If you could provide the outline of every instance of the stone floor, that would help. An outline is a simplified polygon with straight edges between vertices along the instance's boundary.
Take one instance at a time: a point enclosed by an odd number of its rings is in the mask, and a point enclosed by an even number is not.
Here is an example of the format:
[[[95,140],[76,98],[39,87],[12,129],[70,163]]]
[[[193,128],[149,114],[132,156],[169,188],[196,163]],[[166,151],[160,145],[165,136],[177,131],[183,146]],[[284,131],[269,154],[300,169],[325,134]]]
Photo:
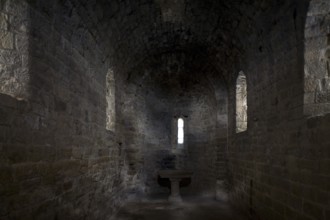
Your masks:
[[[137,202],[131,202],[127,204],[120,210],[115,219],[116,220],[247,220],[248,218],[243,215],[236,212],[226,203],[213,200],[209,199],[203,199],[191,198],[180,204],[174,205],[166,201],[166,199],[160,200],[153,200]]]

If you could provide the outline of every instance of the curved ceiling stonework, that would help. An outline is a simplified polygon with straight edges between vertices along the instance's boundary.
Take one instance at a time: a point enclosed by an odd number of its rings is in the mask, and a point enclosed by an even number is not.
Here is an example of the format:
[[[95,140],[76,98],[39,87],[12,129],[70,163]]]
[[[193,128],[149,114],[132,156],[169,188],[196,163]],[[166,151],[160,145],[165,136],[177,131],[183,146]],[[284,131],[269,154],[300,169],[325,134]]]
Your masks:
[[[84,44],[88,39],[79,39],[87,37],[94,39],[96,44],[94,48],[103,51],[102,63],[108,62],[110,67],[123,77],[140,65],[155,59],[159,54],[183,52],[191,57],[192,63],[204,66],[213,66],[227,78],[233,71],[232,66],[240,62],[240,55],[244,53],[251,39],[262,33],[262,29],[271,18],[262,23],[258,18],[262,15],[267,15],[270,11],[276,14],[277,5],[285,5],[285,1],[258,1],[242,0],[238,1],[186,0],[89,0],[43,1],[28,1],[49,20],[51,25],[67,39],[72,39],[75,47],[80,43]],[[82,54],[85,48],[81,48]],[[86,49],[87,53],[91,51]]]
[[[108,46],[108,56],[112,65],[119,70],[126,73],[138,65],[162,53],[174,53],[178,51],[183,51],[196,58],[191,62],[198,62],[205,61],[204,64],[213,65],[209,62],[217,58],[217,65],[221,67],[223,63],[228,65],[234,61],[238,54],[244,50],[244,45],[240,39],[246,40],[254,27],[253,17],[271,5],[265,1],[252,2],[247,0],[237,1],[213,1],[209,0],[205,1],[195,0],[171,0],[121,1],[117,0],[107,1],[87,1],[84,3],[76,1],[76,4],[81,4],[83,9],[87,10],[91,14],[93,19],[87,18],[97,25],[97,31],[103,35],[104,39]]]

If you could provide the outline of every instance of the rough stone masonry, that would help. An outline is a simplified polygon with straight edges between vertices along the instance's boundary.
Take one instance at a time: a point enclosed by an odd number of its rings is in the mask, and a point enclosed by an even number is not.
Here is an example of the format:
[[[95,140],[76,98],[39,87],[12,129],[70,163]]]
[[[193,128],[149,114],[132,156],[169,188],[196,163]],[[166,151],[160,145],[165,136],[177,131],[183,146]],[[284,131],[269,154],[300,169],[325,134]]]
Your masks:
[[[224,199],[254,219],[330,220],[330,77],[329,73],[330,21],[330,0],[241,0],[237,1],[191,0],[0,0],[0,220],[23,219],[110,219],[126,201],[169,192],[158,181],[158,170],[163,169],[188,169],[194,171],[190,184],[181,190],[188,195]],[[184,119],[184,145],[177,145],[177,118]]]

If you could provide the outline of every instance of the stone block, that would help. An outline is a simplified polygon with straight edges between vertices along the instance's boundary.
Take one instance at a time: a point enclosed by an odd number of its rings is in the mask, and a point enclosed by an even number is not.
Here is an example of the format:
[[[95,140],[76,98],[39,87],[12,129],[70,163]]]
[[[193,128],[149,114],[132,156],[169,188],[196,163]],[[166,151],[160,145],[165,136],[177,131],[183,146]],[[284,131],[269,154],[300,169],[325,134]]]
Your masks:
[[[286,199],[287,206],[288,206],[293,209],[296,210],[300,211],[302,210],[302,206],[303,202],[301,198],[302,197],[298,197],[291,194],[288,194],[287,197],[287,201]]]
[[[330,159],[322,159],[324,160],[319,160],[320,172],[327,175],[328,174],[330,173]]]
[[[14,49],[14,35],[13,33],[1,30],[0,31],[0,48],[5,49]]]
[[[298,162],[299,169],[309,170],[314,172],[318,171],[319,165],[318,161],[312,160],[300,159]]]
[[[36,164],[32,163],[21,163],[14,166],[13,167],[13,176],[16,182],[24,181],[30,179],[37,178],[39,174],[38,173],[38,167]]]
[[[8,15],[4,14],[5,13],[0,13],[0,30],[3,31],[7,31],[8,29]]]
[[[325,211],[325,219],[327,219],[325,220],[330,219],[330,209],[326,210]]]
[[[15,48],[19,51],[23,53],[27,53],[29,48],[29,37],[26,35],[21,34],[17,34],[16,36],[15,34]]]
[[[319,220],[323,220],[323,211],[322,207],[314,203],[306,201],[304,201],[303,206],[303,212],[309,216],[313,217],[314,218]]]
[[[9,0],[3,0],[2,4],[3,10],[4,11],[9,14],[19,14],[27,11],[28,6],[27,2],[18,2],[20,3],[13,2]]]
[[[14,113],[16,111],[17,107],[17,100],[14,98],[8,95],[4,94],[1,94],[0,92],[0,106],[6,107],[10,108],[12,113]]]
[[[11,184],[13,180],[13,175],[11,167],[7,166],[0,166],[0,184],[2,187],[7,186]],[[0,194],[6,194],[6,191],[2,190],[1,189]]]
[[[0,125],[5,126],[10,126],[13,121],[13,115],[10,114],[10,109],[6,108],[4,108],[0,106]]]
[[[5,200],[1,200],[0,203],[0,215],[2,219],[2,216],[6,216],[8,215],[10,211],[9,209],[9,205]],[[1,197],[1,193],[0,191],[0,195]],[[1,183],[0,185],[1,187]]]
[[[27,160],[31,162],[42,162],[40,161],[46,162],[50,162],[55,160],[56,156],[56,149],[54,146],[48,145],[30,145],[26,147],[26,152]],[[44,143],[44,140],[43,141]]]
[[[18,52],[17,51],[1,49],[0,47],[0,62],[1,64],[10,65],[19,65],[21,64],[21,60]]]
[[[20,192],[23,193],[28,193],[33,192],[38,190],[37,188],[41,185],[42,181],[40,180],[43,180],[39,177],[35,178],[33,178],[21,181],[19,185],[20,189]]]
[[[9,126],[1,126],[0,124],[0,143],[6,143],[8,139],[10,131],[10,130]],[[0,146],[0,151],[1,153],[2,146]],[[1,155],[0,157],[0,161],[2,157],[3,158]]]

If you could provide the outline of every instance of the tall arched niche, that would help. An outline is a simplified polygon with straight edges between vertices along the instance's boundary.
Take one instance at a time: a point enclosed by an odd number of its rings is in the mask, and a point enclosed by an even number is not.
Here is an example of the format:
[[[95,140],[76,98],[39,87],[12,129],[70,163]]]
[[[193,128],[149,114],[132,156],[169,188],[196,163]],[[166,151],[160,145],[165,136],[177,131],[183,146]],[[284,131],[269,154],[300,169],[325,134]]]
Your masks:
[[[305,29],[305,48],[304,59],[305,63],[304,70],[304,114],[311,117],[325,114],[330,112],[330,2],[327,0],[311,0],[306,18]]]

